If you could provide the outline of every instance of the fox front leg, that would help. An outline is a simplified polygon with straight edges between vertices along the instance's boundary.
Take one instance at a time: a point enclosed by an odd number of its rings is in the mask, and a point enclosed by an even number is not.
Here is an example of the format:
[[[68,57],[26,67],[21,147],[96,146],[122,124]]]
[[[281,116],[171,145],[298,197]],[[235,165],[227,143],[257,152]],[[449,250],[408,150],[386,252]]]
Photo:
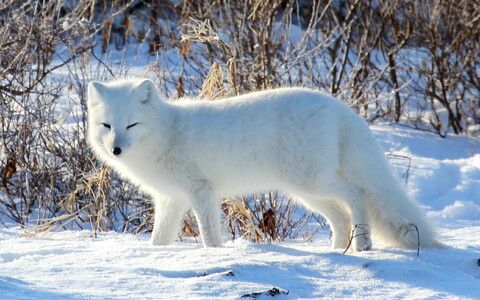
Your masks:
[[[151,239],[151,245],[167,245],[172,243],[177,236],[180,230],[181,220],[188,208],[188,205],[186,201],[163,198],[155,198],[155,213],[154,226]]]
[[[222,237],[220,213],[220,202],[214,194],[207,189],[197,191],[192,197],[191,202],[193,210],[197,220],[204,247],[218,247],[222,245]]]

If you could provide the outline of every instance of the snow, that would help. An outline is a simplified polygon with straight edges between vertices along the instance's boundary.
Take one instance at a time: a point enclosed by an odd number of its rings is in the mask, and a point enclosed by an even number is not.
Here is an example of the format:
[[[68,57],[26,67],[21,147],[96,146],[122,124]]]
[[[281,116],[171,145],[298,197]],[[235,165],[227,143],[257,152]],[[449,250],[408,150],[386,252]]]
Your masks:
[[[237,299],[245,295],[260,292],[259,299],[271,298],[265,294],[276,286],[280,292],[275,299],[427,299],[480,299],[480,140],[463,136],[440,137],[434,134],[405,127],[380,124],[371,126],[400,180],[404,181],[409,194],[421,204],[436,227],[448,249],[421,249],[419,257],[416,250],[396,249],[375,245],[372,251],[342,254],[343,250],[331,250],[328,228],[322,228],[312,241],[292,240],[269,244],[256,244],[246,240],[226,241],[223,247],[204,249],[201,244],[193,239],[185,239],[168,246],[149,246],[149,234],[139,235],[112,232],[101,233],[94,237],[91,231],[59,231],[45,236],[21,237],[25,230],[13,224],[6,228],[0,226],[0,299]],[[129,76],[144,74],[146,66],[152,63],[146,56],[138,55],[139,49],[127,49],[125,53],[113,55],[111,68],[114,74]],[[110,77],[106,71],[102,73],[91,66],[89,77],[102,80]],[[60,109],[69,112],[70,101],[76,97],[71,94]],[[69,76],[69,70],[59,69],[55,74],[61,77]],[[176,61],[177,53],[169,53],[169,63]]]
[[[418,258],[416,251],[383,247],[379,244],[371,251],[357,253],[332,250],[329,246],[329,228],[321,229],[312,242],[293,240],[269,244],[257,244],[244,240],[226,241],[223,247],[204,249],[195,239],[178,241],[169,246],[149,246],[149,235],[136,235],[117,233],[101,233],[95,239],[90,231],[61,231],[41,237],[27,238],[19,236],[24,232],[19,227],[0,228],[0,299],[236,299],[259,291],[258,299],[271,298],[266,293],[276,287],[278,294],[274,299],[359,299],[480,299],[480,238],[480,140],[460,136],[449,136],[445,139],[433,134],[403,127],[382,124],[371,126],[372,130],[381,143],[398,176],[403,178],[408,192],[420,202],[436,226],[448,248],[444,249],[421,249]]]
[[[432,218],[441,221],[448,219],[452,221],[459,220],[480,220],[480,144],[478,139],[473,139],[463,136],[450,136],[445,139],[433,134],[405,128],[384,126],[374,128],[385,149],[393,149],[395,154],[411,158],[412,164],[409,177],[411,181],[408,186],[411,196],[422,204],[428,207],[428,215]],[[397,170],[401,170],[405,167],[399,164]],[[381,138],[386,133],[387,137]]]

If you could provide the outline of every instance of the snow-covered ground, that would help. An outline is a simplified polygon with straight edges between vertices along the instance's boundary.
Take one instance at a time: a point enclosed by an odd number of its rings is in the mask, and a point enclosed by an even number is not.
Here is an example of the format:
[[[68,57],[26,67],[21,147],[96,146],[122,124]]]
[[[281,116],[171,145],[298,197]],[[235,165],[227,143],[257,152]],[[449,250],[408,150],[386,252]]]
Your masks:
[[[277,293],[276,299],[316,298],[327,299],[358,298],[381,299],[480,299],[480,140],[453,136],[443,139],[433,134],[396,126],[376,125],[371,127],[382,144],[399,177],[403,176],[410,194],[420,202],[438,228],[443,240],[450,247],[446,249],[422,249],[418,258],[416,251],[387,248],[377,244],[373,251],[354,253],[329,249],[329,228],[322,229],[312,242],[292,241],[270,244],[255,244],[245,240],[227,241],[223,248],[205,249],[194,240],[179,241],[170,246],[154,247],[148,244],[148,235],[137,236],[117,233],[103,233],[94,239],[89,231],[62,231],[44,237],[21,238],[22,229],[16,228],[0,228],[0,299],[236,299],[246,295],[255,296],[254,292],[265,292],[257,298],[269,298],[267,292]]]

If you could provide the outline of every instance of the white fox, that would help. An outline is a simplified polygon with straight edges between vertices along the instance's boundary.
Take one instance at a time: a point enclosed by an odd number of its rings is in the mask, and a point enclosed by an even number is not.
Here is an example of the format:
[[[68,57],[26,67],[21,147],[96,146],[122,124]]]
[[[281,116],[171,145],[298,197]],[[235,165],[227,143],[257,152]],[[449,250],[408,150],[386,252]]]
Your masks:
[[[156,246],[172,243],[179,232],[182,216],[191,207],[198,221],[204,247],[222,246],[220,202],[224,197],[276,190],[284,192],[326,218],[331,227],[333,248],[347,248],[353,235],[352,248],[357,251],[370,250],[372,245],[371,236],[386,245],[410,248],[425,247],[441,247],[418,205],[409,199],[393,176],[382,152],[365,122],[347,106],[330,96],[320,92],[302,88],[284,88],[252,93],[224,100],[206,101],[188,99],[172,102],[161,100],[153,83],[145,79],[131,79],[107,83],[91,82],[88,88],[88,140],[96,155],[108,165],[152,196],[155,202],[155,219],[151,242]]]

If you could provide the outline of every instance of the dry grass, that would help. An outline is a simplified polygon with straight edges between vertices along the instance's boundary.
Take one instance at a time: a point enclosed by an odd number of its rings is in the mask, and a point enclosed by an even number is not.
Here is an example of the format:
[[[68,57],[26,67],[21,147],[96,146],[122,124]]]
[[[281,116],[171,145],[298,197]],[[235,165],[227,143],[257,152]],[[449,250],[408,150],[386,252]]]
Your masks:
[[[242,237],[257,242],[265,242],[282,241],[286,239],[296,239],[311,240],[317,231],[326,224],[324,219],[312,213],[306,212],[300,207],[296,206],[293,200],[280,194],[271,192],[271,193],[239,198],[228,198],[223,201],[223,211],[225,215],[224,221],[228,232],[233,238]]]

